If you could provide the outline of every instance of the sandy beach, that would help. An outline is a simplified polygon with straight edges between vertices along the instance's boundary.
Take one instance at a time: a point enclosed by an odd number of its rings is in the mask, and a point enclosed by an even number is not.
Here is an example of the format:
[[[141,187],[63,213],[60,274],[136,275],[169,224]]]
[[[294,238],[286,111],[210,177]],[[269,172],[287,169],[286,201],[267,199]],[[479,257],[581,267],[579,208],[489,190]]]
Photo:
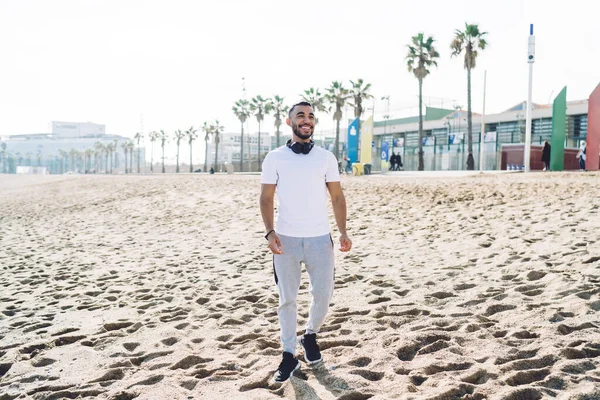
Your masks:
[[[523,173],[457,177],[381,176],[342,177],[348,205],[348,228],[355,247],[347,255],[336,250],[336,285],[330,312],[319,338],[325,361],[312,368],[302,361],[301,371],[282,385],[269,381],[281,358],[276,310],[278,299],[258,205],[260,177],[239,175],[69,176],[0,176],[0,400],[93,398],[119,400],[138,399],[506,399],[600,399],[600,173],[582,173]],[[309,301],[308,276],[304,273],[300,296],[299,335],[306,320]]]

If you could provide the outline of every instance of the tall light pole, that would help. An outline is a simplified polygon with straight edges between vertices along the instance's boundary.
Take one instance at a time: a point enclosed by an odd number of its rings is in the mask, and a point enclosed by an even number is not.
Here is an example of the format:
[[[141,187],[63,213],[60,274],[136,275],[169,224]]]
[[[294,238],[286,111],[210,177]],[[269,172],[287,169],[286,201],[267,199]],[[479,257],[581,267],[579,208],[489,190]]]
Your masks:
[[[483,104],[483,110],[481,118],[481,123],[480,146],[479,151],[480,159],[480,171],[483,172],[484,170],[484,163],[485,141],[485,109],[486,91],[486,87],[487,69],[484,72],[484,81]]]
[[[527,61],[529,64],[529,76],[528,97],[526,113],[526,124],[525,141],[524,158],[525,172],[529,172],[530,170],[531,131],[532,105],[532,90],[533,68],[533,64],[535,60],[535,37],[533,34],[533,24],[530,24],[530,35],[528,38],[528,52]]]
[[[384,117],[383,115],[384,121],[384,136],[387,132],[387,122],[390,116],[389,115],[389,104],[390,96],[388,95],[386,96],[381,97],[381,100],[386,100],[386,109]]]

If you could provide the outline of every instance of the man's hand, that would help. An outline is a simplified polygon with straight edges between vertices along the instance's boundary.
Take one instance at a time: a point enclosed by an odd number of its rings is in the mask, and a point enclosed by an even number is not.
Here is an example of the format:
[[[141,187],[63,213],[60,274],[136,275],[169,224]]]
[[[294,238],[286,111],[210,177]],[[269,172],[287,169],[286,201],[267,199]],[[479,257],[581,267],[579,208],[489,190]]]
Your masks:
[[[348,236],[348,235],[344,233],[340,237],[340,246],[339,250],[343,252],[347,252],[351,250],[352,246],[352,242]]]
[[[278,236],[274,230],[273,232],[269,234],[268,239],[268,246],[272,253],[275,254],[283,254],[280,238]]]

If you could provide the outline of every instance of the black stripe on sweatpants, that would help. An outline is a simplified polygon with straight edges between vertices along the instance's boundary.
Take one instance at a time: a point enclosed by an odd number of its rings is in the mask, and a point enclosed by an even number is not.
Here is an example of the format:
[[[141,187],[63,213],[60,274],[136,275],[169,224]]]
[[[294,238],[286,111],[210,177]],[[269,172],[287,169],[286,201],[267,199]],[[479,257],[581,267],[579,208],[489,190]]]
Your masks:
[[[273,272],[276,285],[278,284],[278,279],[275,267],[275,258],[273,254]]]
[[[331,233],[328,235],[330,236],[330,240],[332,245],[332,249],[334,248],[334,244]],[[334,281],[335,283],[335,260],[334,262],[334,266],[333,271]]]

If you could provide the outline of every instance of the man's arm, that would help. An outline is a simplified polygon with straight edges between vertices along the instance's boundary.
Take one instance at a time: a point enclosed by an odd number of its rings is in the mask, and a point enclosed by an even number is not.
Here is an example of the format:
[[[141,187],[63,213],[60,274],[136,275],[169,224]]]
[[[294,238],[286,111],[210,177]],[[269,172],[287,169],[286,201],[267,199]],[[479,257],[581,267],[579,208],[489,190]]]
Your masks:
[[[282,254],[280,239],[274,231],[274,196],[277,184],[262,184],[261,187],[260,204],[260,208],[266,232],[268,235],[267,239],[269,243],[269,249],[275,254]]]
[[[337,182],[327,182],[327,187],[329,191],[331,198],[333,210],[340,235],[340,251],[346,252],[350,250],[352,246],[352,242],[347,235],[346,226],[346,220],[347,212],[345,199],[340,182],[336,181]]]

